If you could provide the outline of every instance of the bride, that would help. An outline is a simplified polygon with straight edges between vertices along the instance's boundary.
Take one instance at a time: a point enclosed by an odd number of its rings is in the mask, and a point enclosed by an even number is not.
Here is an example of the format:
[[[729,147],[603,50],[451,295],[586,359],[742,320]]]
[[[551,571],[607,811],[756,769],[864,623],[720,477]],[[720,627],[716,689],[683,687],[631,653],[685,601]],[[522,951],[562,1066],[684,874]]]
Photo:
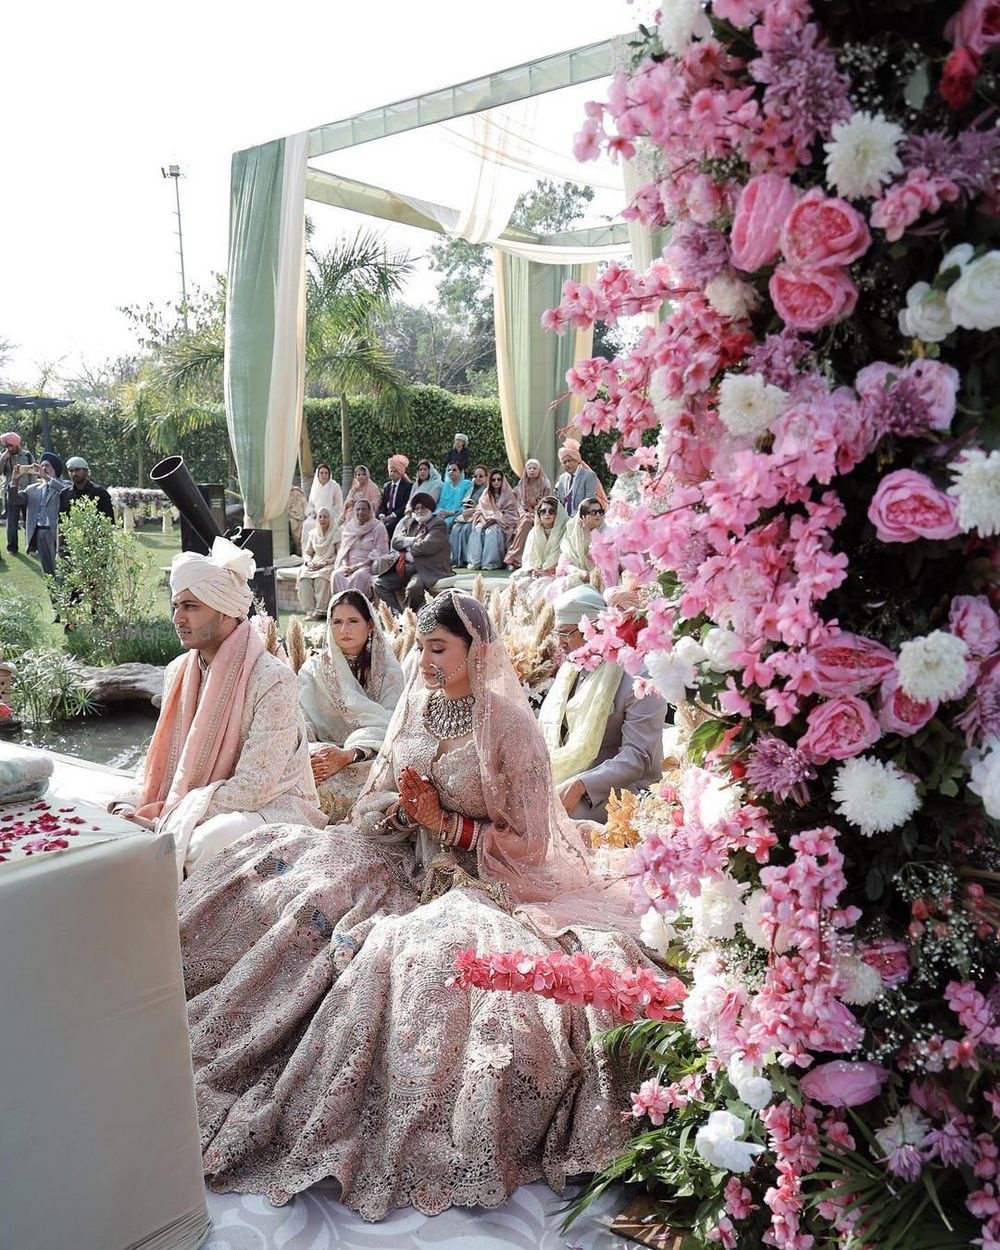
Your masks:
[[[374,1221],[407,1204],[429,1215],[455,1205],[498,1206],[516,1186],[541,1178],[560,1191],[568,1177],[609,1163],[628,1136],[621,1117],[628,1100],[593,1034],[613,1023],[605,1013],[532,996],[451,987],[457,952],[583,950],[618,967],[642,965],[641,949],[615,927],[634,928],[624,888],[595,875],[579,832],[558,803],[546,750],[504,648],[481,604],[453,590],[433,600],[418,617],[418,662],[349,823],[318,830],[286,825],[258,828],[199,868],[180,890],[181,928],[205,1166],[215,1190],[266,1194],[278,1204],[326,1177],[340,1182],[342,1202]]]

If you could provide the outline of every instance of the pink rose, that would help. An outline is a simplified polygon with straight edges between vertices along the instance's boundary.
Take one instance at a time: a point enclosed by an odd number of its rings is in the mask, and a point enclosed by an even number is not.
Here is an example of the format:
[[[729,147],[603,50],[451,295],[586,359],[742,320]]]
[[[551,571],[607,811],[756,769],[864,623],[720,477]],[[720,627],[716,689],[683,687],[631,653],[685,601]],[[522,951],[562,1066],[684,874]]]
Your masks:
[[[895,654],[880,643],[866,637],[833,630],[822,643],[810,649],[811,668],[817,692],[825,696],[857,695],[878,685],[895,670]]]
[[[895,988],[902,984],[910,974],[911,967],[908,944],[896,939],[879,938],[860,948],[859,953],[862,961],[879,973],[885,986]]]
[[[946,25],[945,34],[954,47],[966,47],[981,56],[991,47],[1000,42],[1000,0],[966,0],[961,9]]]
[[[746,272],[753,272],[775,261],[779,255],[781,226],[796,203],[797,191],[788,178],[777,174],[765,173],[753,176],[742,189],[735,210],[731,235],[732,262],[738,268]]]
[[[834,1107],[857,1106],[867,1102],[877,1096],[889,1075],[888,1070],[880,1065],[865,1061],[835,1060],[815,1067],[799,1080],[801,1091],[811,1099]]]
[[[733,25],[739,28],[745,28],[751,25],[757,18],[765,6],[766,0],[714,0],[713,7],[713,16],[721,20],[729,21]]]
[[[826,196],[820,187],[813,187],[796,204],[786,218],[781,233],[781,244],[785,259],[794,269],[821,268],[849,264],[864,254],[870,246],[871,238],[864,217],[845,200]]]
[[[884,732],[906,737],[915,734],[935,716],[938,708],[937,700],[919,702],[906,695],[898,685],[898,678],[895,672],[883,682],[879,697],[878,721]]]
[[[964,641],[973,655],[981,657],[989,656],[1000,647],[1000,621],[986,596],[957,596],[951,600],[949,615],[949,630]]]
[[[777,266],[769,282],[769,291],[776,310],[789,329],[806,332],[812,332],[851,315],[856,305],[858,292],[846,269],[839,267],[807,269],[795,269],[784,264]]]
[[[807,730],[797,743],[798,748],[809,758],[810,762],[821,765],[832,759],[847,759],[859,754],[874,744],[882,734],[873,712],[867,703],[853,695],[841,695],[815,706],[807,716]]]
[[[905,469],[890,473],[881,480],[868,508],[868,518],[875,526],[878,539],[886,543],[903,543],[916,541],[920,539],[941,540],[953,538],[960,533],[955,499],[935,487],[927,477],[913,470]]]

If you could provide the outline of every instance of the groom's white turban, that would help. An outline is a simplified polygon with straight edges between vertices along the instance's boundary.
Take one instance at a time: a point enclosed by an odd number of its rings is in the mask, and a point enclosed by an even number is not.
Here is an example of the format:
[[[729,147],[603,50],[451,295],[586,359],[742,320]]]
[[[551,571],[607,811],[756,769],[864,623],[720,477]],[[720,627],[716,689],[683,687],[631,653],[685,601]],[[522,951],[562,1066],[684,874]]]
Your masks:
[[[170,587],[172,597],[184,590],[190,590],[195,597],[207,606],[225,615],[239,619],[245,618],[254,598],[248,582],[257,568],[252,554],[222,537],[216,537],[213,542],[210,556],[189,552],[176,555],[171,562]]]

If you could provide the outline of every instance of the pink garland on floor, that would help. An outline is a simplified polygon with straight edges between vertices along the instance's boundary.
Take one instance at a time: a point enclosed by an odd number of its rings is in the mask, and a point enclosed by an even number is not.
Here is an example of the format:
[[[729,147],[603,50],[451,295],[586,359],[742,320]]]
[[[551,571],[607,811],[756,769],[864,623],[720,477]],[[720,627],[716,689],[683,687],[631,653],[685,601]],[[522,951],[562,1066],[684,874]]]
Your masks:
[[[560,951],[539,955],[529,955],[519,950],[481,955],[470,949],[458,953],[455,963],[457,975],[447,983],[462,988],[529,992],[559,1002],[593,1007],[611,1012],[629,1023],[642,1017],[660,1022],[681,1020],[680,1006],[686,994],[685,986],[675,977],[661,978],[648,969],[620,971],[594,960],[584,952],[568,955]]]

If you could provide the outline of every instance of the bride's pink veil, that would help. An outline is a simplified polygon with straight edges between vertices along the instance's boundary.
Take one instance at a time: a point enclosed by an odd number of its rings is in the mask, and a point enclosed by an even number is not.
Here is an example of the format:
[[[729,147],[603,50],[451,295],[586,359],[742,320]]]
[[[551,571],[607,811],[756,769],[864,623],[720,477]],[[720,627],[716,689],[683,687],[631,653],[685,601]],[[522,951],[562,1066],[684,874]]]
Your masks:
[[[602,877],[596,871],[589,847],[558,799],[547,749],[512,665],[485,608],[473,597],[454,590],[446,592],[473,639],[468,664],[474,698],[473,729],[489,823],[483,830],[477,850],[481,877],[504,884],[517,908],[545,932],[557,933],[576,925],[637,933],[639,925],[623,882]],[[362,799],[376,791],[396,788],[392,770],[392,744],[400,725],[422,715],[426,692],[416,666],[392,718]]]

